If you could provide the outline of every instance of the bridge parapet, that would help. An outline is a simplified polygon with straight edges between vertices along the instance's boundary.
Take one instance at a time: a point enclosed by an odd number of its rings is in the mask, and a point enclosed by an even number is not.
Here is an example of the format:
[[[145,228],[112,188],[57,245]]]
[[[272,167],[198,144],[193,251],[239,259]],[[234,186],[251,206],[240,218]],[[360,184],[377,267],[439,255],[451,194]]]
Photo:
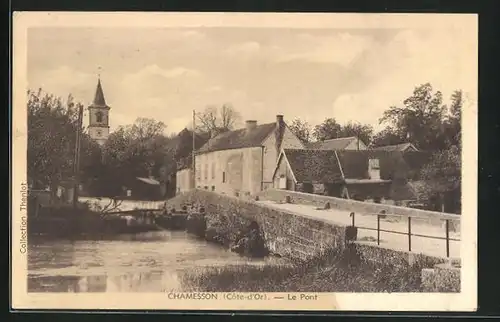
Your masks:
[[[184,204],[193,203],[203,204],[206,208],[207,228],[216,227],[222,222],[233,227],[225,227],[235,232],[247,226],[252,222],[256,222],[263,233],[269,250],[274,253],[287,257],[306,259],[314,256],[324,250],[334,248],[340,251],[346,247],[346,227],[338,226],[315,219],[299,216],[290,212],[272,208],[251,200],[244,200],[239,198],[201,190],[192,190],[192,191],[180,194],[176,197],[166,202],[168,208],[174,207],[178,209]]]
[[[233,233],[253,222],[257,223],[264,236],[268,249],[273,253],[292,258],[306,260],[311,259],[333,249],[342,255],[349,262],[367,261],[373,264],[377,269],[394,270],[403,269],[408,275],[408,279],[415,279],[423,282],[425,277],[425,285],[435,284],[438,274],[425,275],[423,269],[427,268],[432,269],[438,264],[445,263],[445,258],[408,251],[393,249],[369,242],[358,241],[352,242],[358,232],[349,225],[336,224],[330,220],[322,220],[318,218],[306,216],[259,201],[245,200],[239,198],[196,189],[179,195],[167,201],[167,207],[181,208],[185,204],[204,204],[206,211],[207,229],[221,229],[229,234]],[[444,283],[439,284],[438,290],[446,291],[460,289],[460,274],[455,274]],[[316,200],[318,208],[323,207],[326,200],[320,197]],[[330,199],[331,206],[336,207]],[[354,234],[354,238],[348,238]]]
[[[353,212],[361,214],[379,214],[384,212],[386,217],[394,221],[406,220],[408,217],[412,217],[412,223],[433,226],[437,226],[441,227],[445,224],[445,220],[449,220],[451,225],[450,229],[455,232],[460,232],[460,227],[461,217],[460,215],[437,212],[385,204],[380,204],[326,196],[285,190],[273,189],[269,189],[258,194],[258,199],[279,202],[284,202],[288,197],[292,203],[311,205],[322,208],[328,203],[331,208]]]

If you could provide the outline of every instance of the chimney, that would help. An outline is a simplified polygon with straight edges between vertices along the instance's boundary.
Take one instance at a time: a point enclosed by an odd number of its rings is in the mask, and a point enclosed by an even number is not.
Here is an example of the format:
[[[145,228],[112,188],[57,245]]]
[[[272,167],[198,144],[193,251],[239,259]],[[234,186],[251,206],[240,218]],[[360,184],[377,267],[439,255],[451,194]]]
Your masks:
[[[276,115],[276,125],[275,136],[276,140],[275,140],[277,156],[278,157],[280,153],[282,141],[285,129],[285,125],[283,115]]]
[[[255,129],[257,125],[257,121],[255,120],[247,120],[246,123],[246,128],[247,132],[249,132]]]
[[[282,124],[284,119],[283,116],[284,115],[276,115],[276,120],[277,126],[281,125]]]

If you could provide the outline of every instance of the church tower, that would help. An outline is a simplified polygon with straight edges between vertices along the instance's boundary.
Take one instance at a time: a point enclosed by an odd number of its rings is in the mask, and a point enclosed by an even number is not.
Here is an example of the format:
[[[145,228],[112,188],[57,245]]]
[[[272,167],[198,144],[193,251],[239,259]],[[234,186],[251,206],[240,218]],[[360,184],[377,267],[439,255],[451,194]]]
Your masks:
[[[109,115],[110,107],[106,104],[101,84],[100,78],[99,76],[96,90],[94,99],[92,103],[88,108],[89,114],[89,124],[88,129],[90,137],[95,140],[101,145],[103,145],[107,139],[109,135]]]

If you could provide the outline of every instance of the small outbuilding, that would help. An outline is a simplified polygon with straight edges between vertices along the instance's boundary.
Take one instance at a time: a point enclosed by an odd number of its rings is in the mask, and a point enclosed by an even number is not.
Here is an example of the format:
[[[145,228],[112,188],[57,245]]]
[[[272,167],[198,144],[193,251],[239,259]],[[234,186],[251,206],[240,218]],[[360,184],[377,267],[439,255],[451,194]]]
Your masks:
[[[417,198],[408,185],[408,177],[409,169],[401,153],[393,153],[382,151],[355,151],[284,149],[280,155],[273,176],[273,184],[274,188],[352,199],[363,200],[371,199],[378,203],[382,200],[413,200]]]
[[[161,187],[159,181],[152,177],[136,177],[126,188],[126,197],[130,199],[137,200],[158,200],[162,199]]]

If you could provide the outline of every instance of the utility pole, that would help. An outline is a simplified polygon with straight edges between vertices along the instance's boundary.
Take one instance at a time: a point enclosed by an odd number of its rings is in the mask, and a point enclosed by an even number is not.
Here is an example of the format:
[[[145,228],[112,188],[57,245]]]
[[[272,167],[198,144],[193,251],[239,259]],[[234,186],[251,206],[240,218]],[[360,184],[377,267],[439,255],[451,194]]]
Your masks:
[[[79,176],[80,168],[80,157],[81,135],[82,124],[83,112],[83,106],[79,106],[78,115],[76,134],[75,147],[74,171],[74,181],[73,202],[73,206],[76,210],[78,203],[78,198],[80,175]]]
[[[195,165],[195,150],[196,136],[195,132],[196,128],[196,113],[194,109],[193,112],[193,116],[192,123],[193,121],[192,138],[192,177],[193,189],[195,186],[195,182],[196,178],[195,174],[196,170]]]
[[[357,149],[359,152],[360,148],[360,129],[358,129],[357,134]]]

